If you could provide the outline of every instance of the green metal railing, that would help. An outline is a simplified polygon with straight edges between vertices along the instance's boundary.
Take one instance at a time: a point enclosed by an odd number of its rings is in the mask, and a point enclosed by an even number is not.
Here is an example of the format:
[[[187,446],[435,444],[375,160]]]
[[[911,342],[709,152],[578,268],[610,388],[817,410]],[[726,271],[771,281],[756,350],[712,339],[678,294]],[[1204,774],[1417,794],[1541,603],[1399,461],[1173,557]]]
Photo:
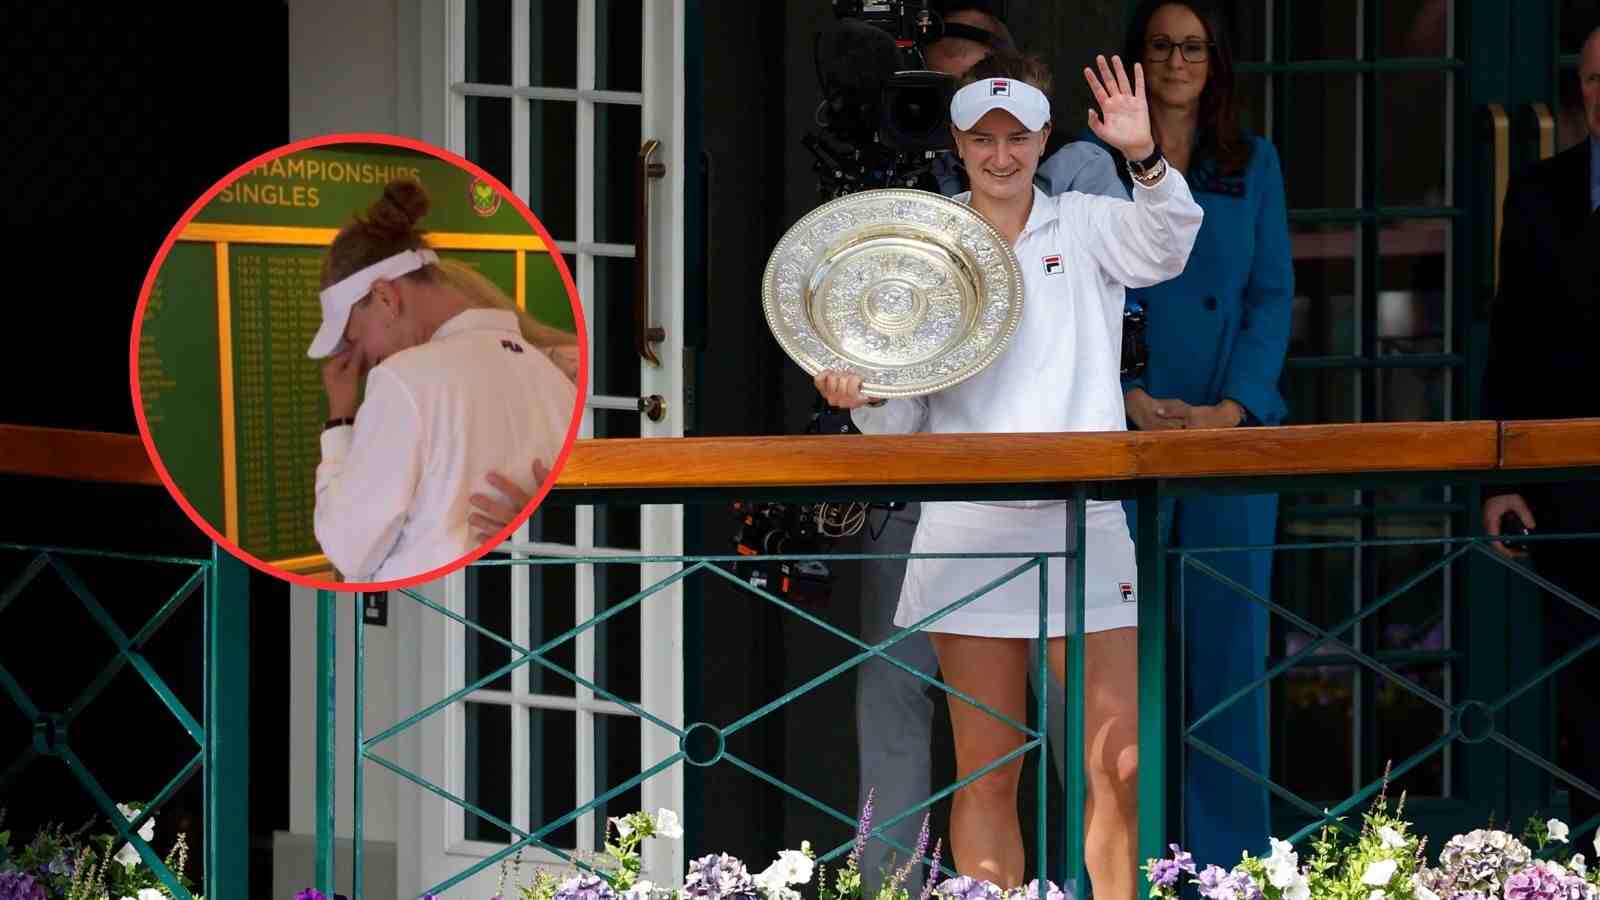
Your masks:
[[[604,612],[535,647],[525,647],[413,591],[400,592],[416,605],[506,649],[510,661],[372,737],[361,733],[363,658],[359,603],[353,611],[357,618],[355,721],[355,896],[360,896],[362,767],[368,760],[511,835],[504,848],[430,889],[435,894],[449,889],[524,848],[537,847],[581,866],[566,850],[546,840],[556,831],[674,765],[708,766],[724,762],[841,823],[854,826],[856,818],[726,750],[726,738],[871,658],[881,659],[945,693],[969,701],[1020,731],[1025,740],[1013,752],[875,826],[872,835],[908,855],[912,850],[886,837],[887,830],[993,770],[1035,752],[1040,759],[1035,840],[1038,878],[1047,878],[1045,848],[1052,839],[1064,841],[1063,868],[1052,879],[1085,897],[1081,863],[1084,786],[1082,747],[1082,566],[1069,590],[1068,712],[1063,817],[1054,833],[1046,818],[1046,707],[1040,698],[1034,726],[1013,720],[886,654],[898,641],[1010,580],[1036,572],[1041,586],[1040,634],[1045,632],[1046,560],[1077,557],[1082,529],[1070,526],[1064,553],[972,554],[974,558],[1016,558],[1018,565],[1005,576],[887,640],[872,645],[728,571],[727,564],[749,560],[738,556],[659,556],[503,559],[476,562],[478,567],[676,565],[680,568]],[[1494,719],[1584,653],[1600,648],[1600,634],[1501,694],[1450,701],[1398,673],[1392,664],[1345,637],[1426,579],[1469,558],[1487,558],[1572,605],[1582,601],[1521,564],[1498,557],[1482,536],[1354,540],[1244,547],[1169,547],[1164,499],[1184,495],[1370,487],[1392,483],[1473,485],[1507,476],[1492,472],[1444,472],[1421,475],[1306,476],[1136,481],[1095,493],[1127,497],[1137,504],[1140,595],[1139,646],[1141,856],[1159,855],[1177,835],[1173,816],[1182,750],[1213,758],[1311,817],[1291,838],[1297,841],[1354,810],[1373,796],[1383,782],[1375,779],[1330,808],[1321,806],[1227,756],[1196,733],[1234,704],[1300,665],[1333,653],[1390,681],[1450,718],[1448,726],[1426,747],[1395,763],[1390,778],[1400,778],[1452,743],[1492,743],[1574,788],[1600,797],[1600,791],[1496,727]],[[679,750],[562,816],[520,828],[376,753],[375,747],[522,666],[541,666],[675,736]],[[848,643],[853,655],[728,725],[675,724],[554,662],[551,651],[695,575],[718,577]],[[1183,697],[1181,666],[1172,693],[1168,675],[1182,610],[1184,572],[1214,579],[1313,638],[1309,645],[1271,665],[1265,675],[1194,717],[1174,716],[1173,696]],[[1326,628],[1230,579],[1205,561],[1216,554],[1245,551],[1295,553],[1420,545],[1439,546],[1441,555],[1339,623]],[[318,659],[324,729],[319,729],[318,885],[330,891],[333,868],[332,783],[335,769],[332,623],[338,597],[324,592],[318,602],[324,642]],[[686,502],[750,497],[749,488],[631,492],[630,502]],[[991,486],[956,490],[983,500],[1041,496],[1039,487]],[[829,554],[770,558],[836,562],[919,558],[920,554]],[[871,500],[917,499],[931,492],[928,487],[873,488]],[[1080,514],[1090,486],[1069,484],[1042,492],[1074,501]],[[605,502],[605,491],[552,493],[553,502]],[[1600,478],[1600,468],[1517,476],[1521,478]],[[715,752],[695,756],[688,747],[696,739],[709,740]],[[819,856],[826,862],[849,852],[848,841]],[[1040,653],[1038,676],[1049,677]],[[1534,538],[1596,538],[1596,534]]]
[[[121,839],[131,844],[173,897],[190,898],[175,874],[137,831],[198,775],[204,782],[204,896],[224,900],[247,895],[249,744],[249,650],[247,572],[243,564],[215,547],[209,560],[0,544],[0,550],[28,554],[28,561],[0,593],[0,623],[13,604],[49,572],[63,584],[116,650],[85,688],[61,710],[43,707],[5,664],[0,661],[0,691],[31,727],[31,742],[14,755],[0,773],[0,794],[31,769],[54,762],[64,766]],[[196,751],[131,822],[121,814],[111,792],[73,748],[72,729],[89,707],[120,674],[129,669],[150,689],[194,743]],[[194,570],[184,582],[132,635],[122,628],[108,607],[114,600],[101,600],[88,586],[74,561],[86,559],[161,565]],[[204,708],[198,720],[147,658],[144,649],[197,594],[204,609]],[[0,755],[16,751],[0,747]]]

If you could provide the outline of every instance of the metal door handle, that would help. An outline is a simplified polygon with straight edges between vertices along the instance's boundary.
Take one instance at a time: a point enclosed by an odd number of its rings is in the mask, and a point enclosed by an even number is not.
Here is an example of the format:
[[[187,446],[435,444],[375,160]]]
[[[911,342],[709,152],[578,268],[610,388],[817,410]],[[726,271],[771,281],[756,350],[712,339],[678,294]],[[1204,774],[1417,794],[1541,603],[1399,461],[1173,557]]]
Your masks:
[[[635,257],[637,282],[634,303],[634,318],[637,353],[647,362],[659,366],[660,360],[652,344],[666,340],[663,327],[649,325],[650,307],[648,295],[649,283],[649,209],[650,181],[665,176],[666,168],[662,163],[652,162],[651,158],[660,147],[659,140],[651,139],[644,142],[638,154],[638,187],[636,245]]]
[[[1504,215],[1503,206],[1509,180],[1510,152],[1509,118],[1503,106],[1497,103],[1489,103],[1486,108],[1489,118],[1492,137],[1494,166],[1493,235],[1492,253],[1493,261],[1493,289],[1497,294],[1500,278],[1500,247]]]
[[[1555,120],[1548,105],[1543,102],[1534,102],[1529,105],[1536,121],[1538,132],[1538,159],[1543,160],[1548,159],[1555,154]]]

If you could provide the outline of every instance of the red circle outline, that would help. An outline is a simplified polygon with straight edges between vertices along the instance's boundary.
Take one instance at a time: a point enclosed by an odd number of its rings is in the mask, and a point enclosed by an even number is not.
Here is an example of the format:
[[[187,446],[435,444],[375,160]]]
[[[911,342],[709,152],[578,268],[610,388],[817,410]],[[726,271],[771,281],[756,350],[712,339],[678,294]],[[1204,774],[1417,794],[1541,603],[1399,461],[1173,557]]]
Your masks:
[[[129,356],[130,387],[140,438],[162,483],[188,517],[215,543],[257,570],[304,587],[341,593],[373,592],[397,590],[440,579],[480,559],[511,536],[542,502],[569,458],[580,429],[587,396],[590,353],[586,323],[577,289],[558,245],[526,204],[497,178],[469,160],[447,150],[412,138],[378,133],[336,133],[296,141],[259,155],[235,168],[193,203],[167,235],[147,272],[134,313]],[[139,353],[145,309],[156,279],[172,247],[194,218],[224,189],[255,168],[287,155],[312,148],[351,143],[383,144],[412,150],[449,162],[491,185],[504,200],[510,202],[544,242],[565,286],[575,322],[579,351],[579,363],[575,407],[561,451],[550,468],[550,475],[538,489],[529,504],[506,527],[481,546],[450,563],[412,577],[384,582],[343,582],[321,581],[276,567],[247,552],[229,540],[195,511],[176,485],[157,452],[144,414],[139,375]]]

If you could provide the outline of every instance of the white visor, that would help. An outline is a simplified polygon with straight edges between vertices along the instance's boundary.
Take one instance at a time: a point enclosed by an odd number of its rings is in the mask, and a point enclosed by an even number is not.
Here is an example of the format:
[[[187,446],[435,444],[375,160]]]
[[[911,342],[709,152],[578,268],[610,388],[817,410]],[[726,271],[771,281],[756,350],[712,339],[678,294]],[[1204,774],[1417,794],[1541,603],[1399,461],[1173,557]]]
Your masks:
[[[951,119],[956,128],[965,131],[972,129],[983,116],[993,109],[1002,109],[1010,113],[1030,131],[1039,131],[1050,119],[1050,103],[1044,92],[1015,78],[991,78],[969,84],[956,92],[951,100]]]
[[[322,322],[308,350],[308,356],[313,359],[329,357],[345,349],[344,335],[352,307],[369,293],[374,280],[397,278],[439,261],[436,252],[426,249],[404,251],[364,268],[321,291]]]

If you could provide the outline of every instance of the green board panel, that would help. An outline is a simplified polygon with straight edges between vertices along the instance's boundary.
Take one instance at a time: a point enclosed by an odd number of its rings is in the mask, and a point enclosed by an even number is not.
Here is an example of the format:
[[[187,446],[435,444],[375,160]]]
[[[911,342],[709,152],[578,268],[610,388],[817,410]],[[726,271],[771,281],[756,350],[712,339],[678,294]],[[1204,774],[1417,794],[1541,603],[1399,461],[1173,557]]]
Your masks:
[[[141,332],[139,371],[143,412],[159,457],[178,488],[197,513],[220,531],[224,530],[223,467],[220,441],[195,439],[195,435],[221,435],[221,410],[217,324],[215,250],[213,245],[177,243],[171,249],[155,281],[145,309]]]
[[[526,260],[526,311],[534,318],[545,324],[571,332],[576,330],[576,323],[564,282],[552,256],[546,253],[528,253]]]
[[[313,531],[315,469],[320,459],[320,434],[328,412],[318,363],[306,357],[306,349],[320,322],[319,283],[322,252],[317,248],[235,245],[230,246],[230,280],[238,498],[239,544],[244,551],[271,561],[320,553]]]
[[[529,235],[536,234],[519,212],[471,174],[443,160],[401,148],[367,144],[348,144],[333,148],[316,148],[291,154],[252,170],[221,191],[195,218],[195,222],[302,227],[341,228],[381,197],[385,183],[392,178],[409,177],[418,180],[428,192],[432,208],[421,224],[430,231],[459,233]]]

